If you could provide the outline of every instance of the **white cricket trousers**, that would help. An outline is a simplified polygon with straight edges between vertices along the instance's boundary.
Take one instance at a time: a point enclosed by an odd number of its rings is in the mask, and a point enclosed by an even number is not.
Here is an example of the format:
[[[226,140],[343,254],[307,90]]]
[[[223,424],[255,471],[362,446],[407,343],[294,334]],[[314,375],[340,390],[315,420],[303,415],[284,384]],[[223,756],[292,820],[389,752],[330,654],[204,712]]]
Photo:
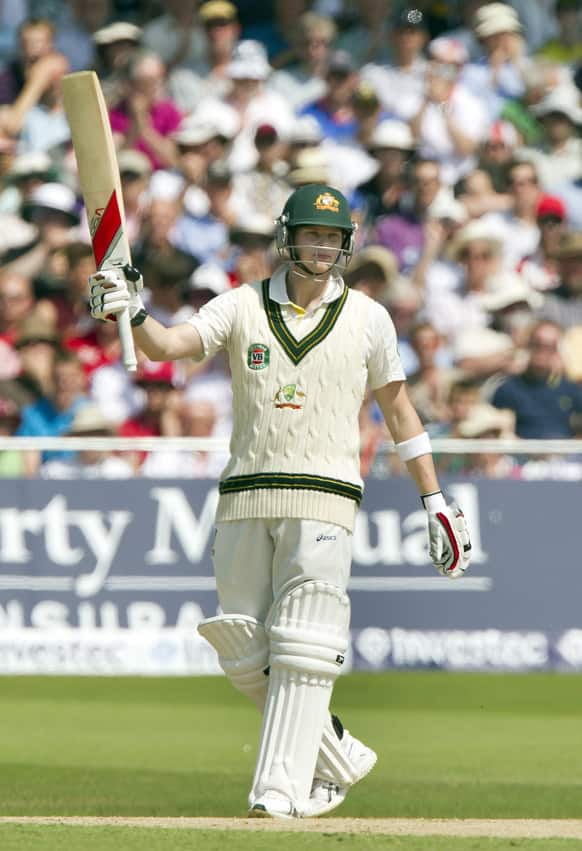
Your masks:
[[[248,520],[217,522],[213,553],[214,568],[219,602],[223,614],[243,614],[264,622],[273,602],[285,592],[307,580],[323,580],[346,591],[351,568],[352,534],[343,527],[318,521],[299,519],[248,519]]]

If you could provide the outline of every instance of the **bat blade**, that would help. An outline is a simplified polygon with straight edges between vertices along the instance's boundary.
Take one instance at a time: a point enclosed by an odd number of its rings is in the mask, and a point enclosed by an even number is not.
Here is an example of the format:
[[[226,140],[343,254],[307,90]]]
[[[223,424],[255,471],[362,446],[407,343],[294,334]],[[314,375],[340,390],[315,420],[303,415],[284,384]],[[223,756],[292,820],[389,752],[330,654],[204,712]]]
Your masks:
[[[120,177],[107,108],[97,75],[92,71],[82,71],[66,75],[63,79],[64,104],[76,157],[80,187],[87,213],[96,265],[98,270],[131,264],[131,254],[126,232]],[[136,360],[128,310],[117,316],[124,366],[131,371],[136,370]]]

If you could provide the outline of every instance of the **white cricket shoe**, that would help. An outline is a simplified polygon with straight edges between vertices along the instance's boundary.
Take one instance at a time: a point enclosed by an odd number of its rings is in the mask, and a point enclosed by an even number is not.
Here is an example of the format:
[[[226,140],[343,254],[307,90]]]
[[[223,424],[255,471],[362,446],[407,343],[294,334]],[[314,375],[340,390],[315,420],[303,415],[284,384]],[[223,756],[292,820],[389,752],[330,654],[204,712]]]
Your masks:
[[[275,790],[267,790],[258,798],[251,807],[248,813],[248,818],[278,818],[289,819],[298,818],[299,815],[292,801],[285,795]]]
[[[303,817],[318,817],[334,809],[343,802],[351,786],[363,779],[373,768],[377,760],[377,754],[355,737],[351,736],[348,730],[344,729],[341,743],[343,748],[354,767],[355,777],[354,781],[348,785],[340,786],[332,781],[316,778],[314,779],[308,804],[303,813]]]

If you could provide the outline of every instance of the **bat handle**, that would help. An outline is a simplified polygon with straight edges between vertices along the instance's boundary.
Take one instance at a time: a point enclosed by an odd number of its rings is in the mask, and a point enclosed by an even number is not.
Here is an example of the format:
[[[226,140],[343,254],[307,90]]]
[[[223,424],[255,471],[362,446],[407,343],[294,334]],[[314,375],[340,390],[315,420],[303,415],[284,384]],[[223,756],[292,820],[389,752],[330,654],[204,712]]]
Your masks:
[[[137,367],[137,361],[135,351],[132,331],[130,321],[129,310],[124,310],[118,317],[118,331],[121,343],[123,364],[127,371],[132,372],[136,371]]]

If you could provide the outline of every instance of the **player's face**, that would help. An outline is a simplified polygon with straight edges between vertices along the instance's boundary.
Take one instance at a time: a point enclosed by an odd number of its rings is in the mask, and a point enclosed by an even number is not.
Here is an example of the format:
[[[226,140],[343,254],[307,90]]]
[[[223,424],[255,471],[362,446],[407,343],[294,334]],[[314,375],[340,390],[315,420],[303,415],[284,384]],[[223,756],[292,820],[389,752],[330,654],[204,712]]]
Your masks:
[[[322,226],[309,225],[298,227],[295,232],[294,243],[299,260],[315,275],[323,275],[329,272],[338,259],[338,253],[342,247],[343,233],[341,229]]]

